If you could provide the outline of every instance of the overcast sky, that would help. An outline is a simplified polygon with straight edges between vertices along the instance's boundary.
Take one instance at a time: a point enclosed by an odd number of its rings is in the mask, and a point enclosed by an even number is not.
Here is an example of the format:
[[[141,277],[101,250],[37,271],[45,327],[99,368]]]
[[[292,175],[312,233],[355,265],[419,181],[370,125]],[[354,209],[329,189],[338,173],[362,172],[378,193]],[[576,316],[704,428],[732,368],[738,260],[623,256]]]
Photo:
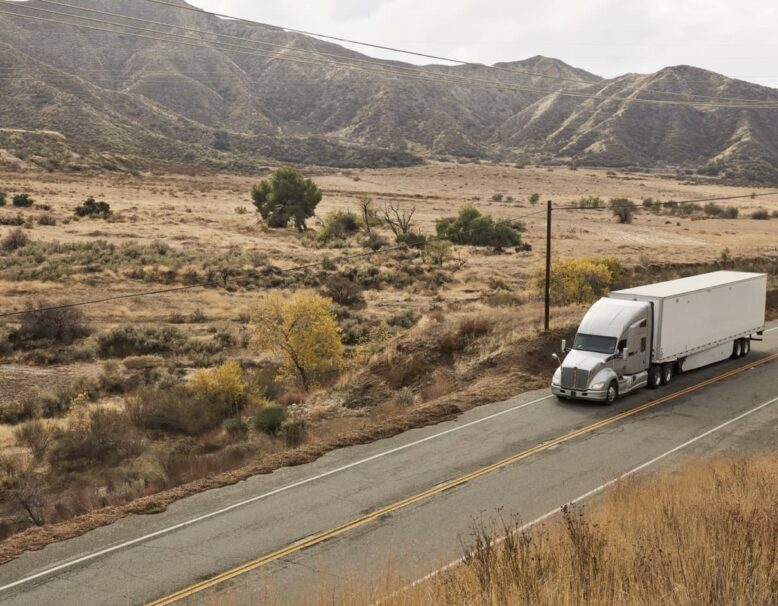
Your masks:
[[[248,0],[189,0],[192,4],[208,10],[264,22],[428,53],[488,63],[521,59],[539,54],[556,58],[608,78],[628,72],[649,73],[669,65],[688,64],[778,88],[778,1],[774,0],[488,0],[288,0],[279,2]],[[377,51],[356,47],[363,53],[381,56]],[[403,61],[421,62],[405,55]]]

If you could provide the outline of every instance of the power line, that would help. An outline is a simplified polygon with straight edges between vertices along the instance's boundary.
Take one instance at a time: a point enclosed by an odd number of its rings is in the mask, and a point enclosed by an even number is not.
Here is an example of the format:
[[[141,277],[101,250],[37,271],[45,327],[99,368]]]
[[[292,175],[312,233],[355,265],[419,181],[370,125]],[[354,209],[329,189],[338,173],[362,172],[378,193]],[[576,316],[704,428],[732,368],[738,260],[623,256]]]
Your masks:
[[[55,0],[38,0],[39,2],[106,16],[116,17],[142,23],[173,28],[202,35],[210,35],[275,48],[280,48],[287,52],[306,52],[317,56],[344,59],[355,62],[382,67],[386,65],[372,58],[364,59],[306,49],[290,49],[288,45],[279,44],[215,32],[209,32],[180,25],[164,23],[158,21],[140,18],[107,11],[73,5]],[[497,66],[489,66],[475,63],[459,62],[472,66],[477,66],[514,74],[528,75],[535,78],[577,82],[582,84],[591,85],[596,83],[585,79],[539,74],[531,71]],[[728,98],[671,91],[649,91],[655,94],[681,96],[711,99],[719,101],[728,101],[752,103],[754,99],[734,98]],[[416,66],[406,66],[392,65],[394,69],[417,71]],[[645,87],[643,91],[648,91]]]
[[[251,25],[258,25],[287,32],[296,33],[314,37],[402,54],[474,67],[481,67],[505,72],[522,74],[539,78],[575,82],[590,85],[596,84],[600,81],[594,82],[580,78],[573,78],[562,76],[555,76],[548,74],[539,74],[530,70],[525,70],[513,67],[509,68],[497,65],[491,65],[403,49],[319,33],[242,18],[206,10],[186,4],[180,5],[164,0],[145,0],[149,2],[181,10],[185,10]],[[668,91],[650,91],[658,94],[687,95],[687,93],[679,93]],[[718,99],[718,97],[688,94],[689,96]]]
[[[415,74],[399,72],[388,66],[383,66],[381,72],[374,72],[356,65],[331,61],[272,55],[267,52],[256,49],[241,50],[243,47],[226,43],[196,44],[188,37],[145,28],[141,28],[54,11],[19,5],[19,7],[77,19],[87,20],[115,27],[121,27],[150,32],[156,37],[124,31],[119,31],[78,23],[63,22],[27,14],[5,11],[0,13],[13,16],[121,35],[181,44],[188,46],[226,52],[234,52],[268,57],[272,60],[281,60],[312,64],[337,65],[344,68],[367,72],[378,77],[398,77],[438,83],[484,86],[501,89],[549,94],[588,99],[645,103],[663,105],[674,105],[713,108],[746,109],[778,109],[778,105],[766,104],[762,105],[754,104],[743,105],[704,103],[611,96],[597,95],[514,85],[496,81],[449,75],[421,73]],[[158,39],[159,35],[185,39],[179,40]],[[222,46],[237,46],[233,50]]]

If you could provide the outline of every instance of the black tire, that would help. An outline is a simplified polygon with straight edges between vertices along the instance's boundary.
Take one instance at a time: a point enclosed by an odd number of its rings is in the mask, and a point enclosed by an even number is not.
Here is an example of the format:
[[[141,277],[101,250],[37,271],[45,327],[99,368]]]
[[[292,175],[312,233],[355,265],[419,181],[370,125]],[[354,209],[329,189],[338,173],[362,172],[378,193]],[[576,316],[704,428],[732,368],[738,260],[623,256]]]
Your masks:
[[[674,363],[667,363],[662,365],[661,370],[661,381],[662,385],[667,385],[671,382],[674,375]]]
[[[661,384],[661,367],[657,365],[651,365],[648,371],[648,384],[647,384],[650,389],[657,389]]]
[[[741,353],[741,357],[747,357],[750,352],[750,338],[744,338],[742,341]]]
[[[742,342],[740,339],[736,339],[733,344],[733,351],[731,359],[739,359],[742,355]]]
[[[618,385],[616,381],[612,381],[608,386],[606,393],[606,397],[605,404],[609,405],[613,404],[618,397]]]

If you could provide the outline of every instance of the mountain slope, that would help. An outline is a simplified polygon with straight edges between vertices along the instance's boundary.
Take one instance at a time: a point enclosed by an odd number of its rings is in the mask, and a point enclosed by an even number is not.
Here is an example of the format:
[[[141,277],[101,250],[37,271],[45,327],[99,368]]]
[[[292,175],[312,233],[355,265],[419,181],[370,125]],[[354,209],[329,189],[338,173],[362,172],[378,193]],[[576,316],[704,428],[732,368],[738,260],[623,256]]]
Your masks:
[[[650,75],[629,74],[608,81],[554,59],[539,56],[494,66],[421,66],[373,59],[330,43],[270,27],[242,23],[136,0],[67,0],[78,6],[134,17],[134,21],[32,1],[0,4],[0,19],[0,128],[60,132],[77,157],[91,152],[129,158],[242,169],[273,160],[338,165],[404,165],[427,157],[446,156],[515,160],[532,156],[599,165],[687,166],[751,180],[778,181],[778,109],[740,109],[712,106],[724,98],[778,105],[778,91],[689,67],[672,67]],[[122,23],[121,29],[143,37],[71,27],[60,23],[73,19],[41,11],[53,11]],[[711,104],[708,108],[677,104],[660,105],[636,102],[636,98]],[[33,15],[57,22],[31,20],[21,15]],[[92,21],[90,27],[116,28]]]

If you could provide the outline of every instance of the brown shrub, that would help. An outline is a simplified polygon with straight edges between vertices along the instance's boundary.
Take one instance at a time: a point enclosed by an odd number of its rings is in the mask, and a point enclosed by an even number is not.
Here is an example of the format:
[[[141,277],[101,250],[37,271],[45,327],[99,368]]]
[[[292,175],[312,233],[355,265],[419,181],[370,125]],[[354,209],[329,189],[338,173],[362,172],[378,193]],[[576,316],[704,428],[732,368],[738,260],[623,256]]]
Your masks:
[[[24,447],[29,448],[36,460],[42,460],[47,451],[52,439],[52,430],[42,421],[38,420],[35,420],[24,423],[15,430],[15,437],[18,444]]]
[[[59,431],[56,435],[48,458],[54,467],[63,470],[85,470],[100,465],[115,466],[123,460],[137,456],[141,451],[141,444],[128,417],[124,412],[110,409],[97,409],[89,412],[87,426],[78,426]]]
[[[0,243],[0,249],[5,252],[9,253],[25,246],[29,243],[29,238],[25,232],[21,228],[17,228],[9,233]]]
[[[64,344],[69,344],[90,334],[90,330],[86,324],[83,313],[77,308],[58,308],[57,304],[40,303],[35,307],[31,307],[29,312],[21,316],[21,325],[12,336],[12,340],[16,342],[43,340]]]

